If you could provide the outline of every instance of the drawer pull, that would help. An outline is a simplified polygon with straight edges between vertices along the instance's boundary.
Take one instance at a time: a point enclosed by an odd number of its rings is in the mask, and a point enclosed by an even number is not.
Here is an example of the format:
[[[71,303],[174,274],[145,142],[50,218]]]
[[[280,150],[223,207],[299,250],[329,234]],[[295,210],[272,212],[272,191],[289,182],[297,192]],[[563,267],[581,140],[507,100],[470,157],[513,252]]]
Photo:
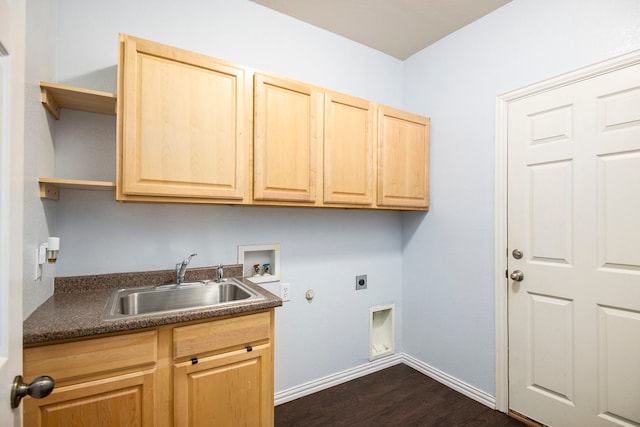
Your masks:
[[[198,358],[196,357],[192,358],[191,357],[191,361],[192,365],[194,365],[198,363]]]
[[[246,346],[246,348],[247,352],[251,352],[252,351],[252,347],[253,346],[250,345]]]

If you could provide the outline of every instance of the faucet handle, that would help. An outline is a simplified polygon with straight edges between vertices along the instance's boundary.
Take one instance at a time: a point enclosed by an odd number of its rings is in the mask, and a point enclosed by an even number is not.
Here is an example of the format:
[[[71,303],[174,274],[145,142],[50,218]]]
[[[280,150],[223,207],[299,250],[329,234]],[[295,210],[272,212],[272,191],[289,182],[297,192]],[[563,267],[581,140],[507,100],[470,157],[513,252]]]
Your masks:
[[[216,282],[221,282],[223,281],[224,273],[223,265],[221,264],[219,264],[217,268],[216,276]]]
[[[190,255],[182,261],[182,265],[188,265],[193,257],[199,255],[196,253],[194,253]]]

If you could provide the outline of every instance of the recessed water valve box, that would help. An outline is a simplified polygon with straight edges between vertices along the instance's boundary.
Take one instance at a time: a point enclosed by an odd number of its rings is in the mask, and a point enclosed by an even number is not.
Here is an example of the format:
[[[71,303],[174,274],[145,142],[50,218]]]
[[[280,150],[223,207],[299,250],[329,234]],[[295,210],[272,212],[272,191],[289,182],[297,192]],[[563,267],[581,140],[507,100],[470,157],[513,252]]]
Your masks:
[[[360,290],[368,288],[367,287],[367,275],[359,275],[357,276],[356,277],[356,290]]]
[[[238,264],[243,264],[243,277],[252,282],[257,284],[271,282],[276,282],[280,281],[280,243],[274,244],[248,245],[238,245]]]
[[[374,307],[370,309],[370,353],[369,360],[372,361],[381,357],[393,354],[395,350],[394,304],[378,307]]]

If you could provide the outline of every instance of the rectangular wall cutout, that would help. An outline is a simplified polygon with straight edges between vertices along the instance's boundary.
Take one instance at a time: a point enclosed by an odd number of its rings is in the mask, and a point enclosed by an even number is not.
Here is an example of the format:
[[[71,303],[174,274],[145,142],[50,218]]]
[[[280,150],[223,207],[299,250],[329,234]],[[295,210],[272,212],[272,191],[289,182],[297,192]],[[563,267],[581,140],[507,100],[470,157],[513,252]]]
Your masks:
[[[372,361],[381,357],[393,354],[395,349],[394,322],[394,304],[384,306],[370,308],[370,355],[369,360]]]
[[[238,245],[238,264],[243,264],[243,277],[252,282],[257,284],[271,282],[276,282],[280,280],[280,243],[275,244],[249,245]],[[265,264],[268,264],[268,271],[266,271]],[[257,272],[253,269],[257,265]]]

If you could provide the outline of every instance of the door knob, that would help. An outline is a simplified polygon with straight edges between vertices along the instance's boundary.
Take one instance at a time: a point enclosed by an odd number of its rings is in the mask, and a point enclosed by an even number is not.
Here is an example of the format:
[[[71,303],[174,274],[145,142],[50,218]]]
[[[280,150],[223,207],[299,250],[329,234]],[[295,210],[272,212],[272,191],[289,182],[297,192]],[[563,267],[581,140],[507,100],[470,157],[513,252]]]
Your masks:
[[[55,387],[54,379],[49,376],[41,376],[36,378],[29,384],[24,383],[22,375],[18,375],[14,379],[11,391],[11,406],[13,410],[18,407],[22,398],[28,395],[37,399],[43,398],[49,395]]]
[[[518,270],[514,270],[510,275],[510,278],[515,281],[521,281],[524,279],[524,275],[522,271]]]

